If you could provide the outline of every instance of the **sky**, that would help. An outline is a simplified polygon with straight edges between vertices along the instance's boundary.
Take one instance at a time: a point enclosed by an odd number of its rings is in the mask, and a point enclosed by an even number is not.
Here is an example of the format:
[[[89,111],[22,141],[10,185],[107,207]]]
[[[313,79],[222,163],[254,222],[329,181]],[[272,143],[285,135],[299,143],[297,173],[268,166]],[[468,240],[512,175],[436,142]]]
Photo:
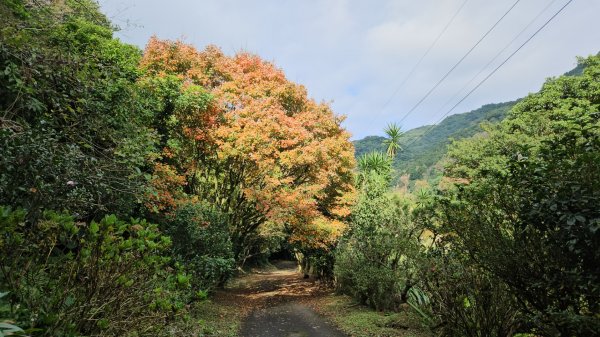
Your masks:
[[[241,51],[254,53],[282,68],[289,80],[304,85],[314,100],[329,102],[336,113],[347,117],[343,125],[357,139],[370,135],[381,135],[387,123],[399,123],[404,130],[438,122],[444,115],[470,111],[484,104],[513,100],[539,90],[546,78],[563,74],[576,66],[576,56],[586,56],[600,52],[600,30],[597,25],[600,0],[574,0],[552,21],[484,83],[453,110],[448,110],[512,53],[569,0],[520,0],[503,19],[426,99],[411,112],[407,114],[446,73],[464,56],[517,0],[258,0],[250,1],[236,0],[98,0],[102,10],[120,30],[115,34],[123,41],[143,47],[153,34],[162,39],[181,39],[201,49],[210,44],[217,45],[229,56]],[[436,39],[457,12],[454,19],[434,45]],[[418,63],[432,45],[428,54]]]

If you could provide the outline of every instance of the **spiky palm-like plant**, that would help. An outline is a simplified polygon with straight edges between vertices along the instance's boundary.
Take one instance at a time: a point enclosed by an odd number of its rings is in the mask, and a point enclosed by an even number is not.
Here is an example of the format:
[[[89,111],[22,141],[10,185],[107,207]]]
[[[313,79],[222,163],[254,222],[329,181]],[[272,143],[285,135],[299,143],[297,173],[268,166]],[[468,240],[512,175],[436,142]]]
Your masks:
[[[400,139],[403,133],[400,126],[394,123],[390,123],[384,130],[384,131],[388,137],[383,143],[387,146],[387,154],[390,158],[394,158],[398,152],[402,150],[402,146],[400,144]]]
[[[367,174],[375,173],[383,178],[389,182],[391,178],[392,168],[391,164],[392,164],[391,158],[381,152],[376,151],[365,154],[359,158],[358,162],[359,178],[359,184]]]

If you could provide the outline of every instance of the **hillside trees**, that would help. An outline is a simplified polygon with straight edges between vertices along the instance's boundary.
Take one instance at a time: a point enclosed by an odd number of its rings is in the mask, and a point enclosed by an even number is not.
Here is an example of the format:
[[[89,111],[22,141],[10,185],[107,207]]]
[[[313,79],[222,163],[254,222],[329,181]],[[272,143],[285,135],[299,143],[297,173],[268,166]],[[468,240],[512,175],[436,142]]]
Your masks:
[[[251,54],[241,53],[229,58],[214,46],[200,52],[182,42],[164,41],[152,38],[145,51],[141,66],[147,75],[140,82],[150,88],[160,88],[156,113],[157,123],[168,125],[161,131],[162,157],[158,166],[173,180],[156,205],[160,210],[176,194],[193,196],[217,206],[227,217],[236,259],[240,263],[250,256],[261,253],[262,239],[259,234],[262,226],[284,226],[291,241],[301,248],[329,245],[343,231],[343,225],[337,220],[348,214],[348,197],[352,190],[352,178],[353,156],[347,133],[340,127],[342,119],[334,115],[328,106],[308,99],[305,88],[288,81],[279,69]],[[158,177],[159,182],[169,179]]]
[[[443,173],[443,166],[440,162],[447,152],[447,147],[453,139],[459,139],[471,137],[476,134],[482,132],[481,123],[497,123],[503,120],[516,101],[503,103],[488,104],[469,112],[449,116],[433,128],[429,125],[418,127],[402,133],[400,137],[400,144],[411,144],[398,153],[393,164],[396,173],[392,180],[392,184],[397,184],[403,175],[409,175],[412,186],[416,180],[424,179],[435,185]],[[378,136],[368,136],[362,139],[353,141],[356,151],[356,158],[360,158],[363,154],[374,151],[387,151],[384,142],[386,138]]]

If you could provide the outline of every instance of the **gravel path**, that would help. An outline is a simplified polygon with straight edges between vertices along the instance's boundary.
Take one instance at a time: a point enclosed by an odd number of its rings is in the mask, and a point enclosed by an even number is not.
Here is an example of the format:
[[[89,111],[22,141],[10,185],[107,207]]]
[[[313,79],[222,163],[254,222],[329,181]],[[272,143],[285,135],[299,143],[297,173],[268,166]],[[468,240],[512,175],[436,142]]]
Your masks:
[[[346,337],[331,324],[313,310],[303,303],[323,294],[328,291],[313,280],[305,279],[297,271],[295,263],[284,261],[276,263],[272,270],[255,272],[239,279],[228,287],[221,301],[229,301],[247,310],[248,315],[241,327],[240,336],[245,337]]]
[[[338,331],[321,317],[311,309],[304,305],[297,303],[289,303],[265,309],[256,310],[249,316],[242,326],[241,336],[246,337],[344,337],[345,335]]]

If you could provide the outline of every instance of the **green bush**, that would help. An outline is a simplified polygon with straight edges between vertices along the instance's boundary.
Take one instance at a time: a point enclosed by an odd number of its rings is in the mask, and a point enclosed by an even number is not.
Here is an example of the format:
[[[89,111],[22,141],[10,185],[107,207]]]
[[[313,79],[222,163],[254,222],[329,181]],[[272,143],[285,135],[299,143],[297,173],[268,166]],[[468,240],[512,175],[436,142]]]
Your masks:
[[[105,17],[99,12],[97,3],[89,0],[53,2],[13,1],[0,3],[0,15],[3,19],[0,35],[0,109],[3,113],[0,119],[0,204],[27,208],[31,217],[38,216],[36,209],[60,209],[68,205],[70,211],[88,219],[96,218],[108,213],[130,216],[136,208],[145,183],[143,172],[150,154],[154,149],[154,132],[147,127],[149,119],[136,86],[136,80],[139,74],[137,67],[141,54],[139,49],[112,38],[112,30]]]
[[[160,234],[155,226],[140,220],[122,221],[113,216],[106,216],[100,222],[82,223],[65,213],[45,211],[37,223],[26,221],[26,212],[21,209],[14,210],[0,206],[0,290],[9,292],[8,298],[11,305],[11,317],[16,320],[19,326],[35,335],[52,336],[101,335],[151,335],[161,328],[168,316],[176,307],[170,292],[162,289],[173,288],[166,282],[173,279],[165,267],[170,260],[164,255],[171,243],[169,238]]]
[[[9,292],[0,292],[0,337],[15,335],[24,335],[24,331],[20,327],[16,326],[12,320],[8,319],[9,316],[12,316],[9,303],[7,303],[4,299]]]
[[[450,249],[436,248],[428,253],[428,263],[423,264],[423,270],[420,284],[428,296],[429,303],[421,307],[427,312],[430,325],[439,336],[470,336],[493,337],[506,337],[513,336],[523,324],[523,317],[520,313],[517,302],[507,286],[484,271],[466,263],[458,254]]]
[[[380,310],[390,309],[395,310],[408,300],[408,294],[415,281],[420,249],[419,236],[420,232],[415,228],[411,219],[411,206],[409,201],[387,192],[387,180],[374,172],[365,176],[358,202],[353,210],[349,233],[338,246],[334,273],[340,290],[354,297],[361,302]]]
[[[467,253],[472,262],[487,270],[510,287],[512,292],[521,300],[522,307],[536,327],[534,333],[550,336],[585,336],[600,335],[600,274],[598,266],[600,259],[600,114],[600,56],[594,56],[585,60],[586,67],[581,76],[561,77],[547,81],[539,93],[529,95],[515,106],[507,119],[495,127],[488,127],[485,135],[458,142],[451,147],[447,175],[462,183],[439,206],[446,219],[447,231],[458,235],[457,248]]]
[[[172,253],[175,258],[192,278],[191,283],[195,291],[209,291],[224,284],[232,274],[235,267],[232,245],[228,230],[226,217],[215,208],[205,204],[192,202],[187,202],[179,206],[173,215],[167,217],[162,226],[165,233],[171,236],[173,242]]]

